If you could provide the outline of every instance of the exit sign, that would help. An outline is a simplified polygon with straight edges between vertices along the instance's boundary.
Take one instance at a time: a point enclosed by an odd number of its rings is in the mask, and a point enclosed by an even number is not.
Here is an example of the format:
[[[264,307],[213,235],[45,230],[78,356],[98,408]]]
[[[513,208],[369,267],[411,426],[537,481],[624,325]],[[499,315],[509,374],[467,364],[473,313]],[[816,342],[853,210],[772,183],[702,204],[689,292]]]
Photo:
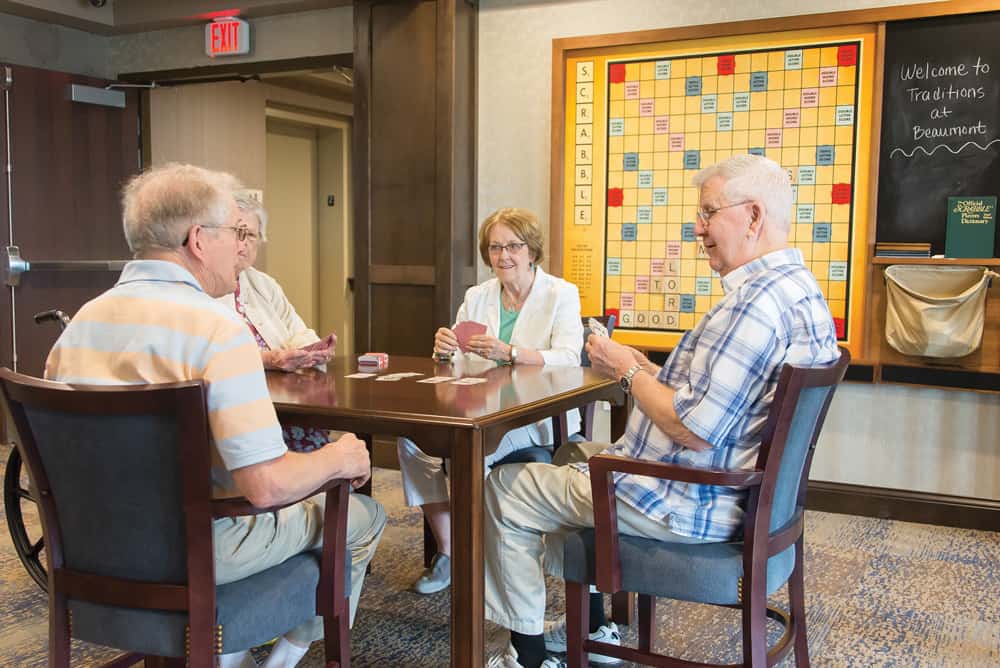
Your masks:
[[[248,54],[250,50],[250,26],[246,21],[232,17],[218,19],[205,26],[205,52],[210,57]]]

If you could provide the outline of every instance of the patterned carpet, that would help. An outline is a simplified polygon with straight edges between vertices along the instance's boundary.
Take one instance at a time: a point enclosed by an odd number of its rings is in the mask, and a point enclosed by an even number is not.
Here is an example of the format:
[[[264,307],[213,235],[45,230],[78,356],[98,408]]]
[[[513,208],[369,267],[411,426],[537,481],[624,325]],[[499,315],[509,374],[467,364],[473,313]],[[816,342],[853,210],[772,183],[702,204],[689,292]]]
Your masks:
[[[970,531],[822,513],[807,514],[806,588],[811,660],[815,666],[1000,666],[1000,533]],[[420,514],[403,506],[398,472],[378,469],[375,479],[375,495],[386,507],[391,518],[366,586],[352,638],[353,665],[357,667],[435,668],[448,665],[448,591],[425,597],[406,591],[420,571]],[[18,562],[8,538],[0,538],[0,666],[45,667],[47,642],[45,598]],[[657,606],[661,629],[658,647],[696,661],[737,661],[741,655],[738,612],[663,601]],[[74,666],[92,665],[115,654],[105,649],[75,642]],[[555,618],[562,610],[562,585],[553,579],[550,583],[549,614]],[[487,623],[487,651],[496,650],[507,640],[503,631]],[[321,647],[315,645],[300,666],[314,668],[322,665]],[[626,642],[634,640],[634,630],[625,634]],[[0,453],[6,461],[6,449],[0,445]]]

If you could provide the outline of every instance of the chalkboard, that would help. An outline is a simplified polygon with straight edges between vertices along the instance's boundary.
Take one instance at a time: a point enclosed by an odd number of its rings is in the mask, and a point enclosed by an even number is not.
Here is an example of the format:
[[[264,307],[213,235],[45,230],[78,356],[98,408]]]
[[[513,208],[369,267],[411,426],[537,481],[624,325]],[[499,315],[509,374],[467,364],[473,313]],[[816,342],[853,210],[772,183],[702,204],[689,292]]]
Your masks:
[[[885,63],[876,240],[884,242],[931,242],[933,253],[944,253],[948,197],[1000,195],[1000,12],[892,22],[886,25]],[[983,257],[998,256],[997,249],[986,249]]]

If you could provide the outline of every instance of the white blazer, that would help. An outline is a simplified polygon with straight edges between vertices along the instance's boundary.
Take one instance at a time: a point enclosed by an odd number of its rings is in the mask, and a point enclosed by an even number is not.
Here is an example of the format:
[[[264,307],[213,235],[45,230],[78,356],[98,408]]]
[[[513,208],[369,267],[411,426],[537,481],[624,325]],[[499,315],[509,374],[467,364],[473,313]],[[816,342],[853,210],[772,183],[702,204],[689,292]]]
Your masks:
[[[584,330],[581,319],[581,305],[577,286],[560,278],[552,276],[537,267],[533,286],[513,327],[510,344],[516,347],[522,346],[540,352],[546,365],[580,366]],[[488,334],[497,338],[500,324],[501,288],[499,279],[493,278],[468,289],[456,317],[455,324],[465,321],[474,321],[486,325]],[[551,419],[528,426],[533,443],[540,445],[551,444],[553,439]],[[567,413],[569,434],[578,432],[580,425],[579,412],[574,410]]]

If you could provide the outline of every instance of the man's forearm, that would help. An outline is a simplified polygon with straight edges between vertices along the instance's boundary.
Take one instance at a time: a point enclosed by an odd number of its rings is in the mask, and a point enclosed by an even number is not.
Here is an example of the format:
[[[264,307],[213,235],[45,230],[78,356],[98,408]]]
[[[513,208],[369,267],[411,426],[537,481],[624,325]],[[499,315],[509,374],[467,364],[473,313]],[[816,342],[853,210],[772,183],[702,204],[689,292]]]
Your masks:
[[[352,466],[342,453],[337,452],[336,444],[329,444],[324,447],[308,453],[289,451],[279,458],[231,471],[238,490],[256,507],[266,507],[283,505],[299,499],[334,479],[353,478],[357,477],[357,466]]]
[[[645,415],[674,442],[693,450],[703,450],[712,448],[711,444],[698,436],[684,426],[673,407],[674,390],[658,381],[652,373],[637,373],[632,380],[632,394]]]

